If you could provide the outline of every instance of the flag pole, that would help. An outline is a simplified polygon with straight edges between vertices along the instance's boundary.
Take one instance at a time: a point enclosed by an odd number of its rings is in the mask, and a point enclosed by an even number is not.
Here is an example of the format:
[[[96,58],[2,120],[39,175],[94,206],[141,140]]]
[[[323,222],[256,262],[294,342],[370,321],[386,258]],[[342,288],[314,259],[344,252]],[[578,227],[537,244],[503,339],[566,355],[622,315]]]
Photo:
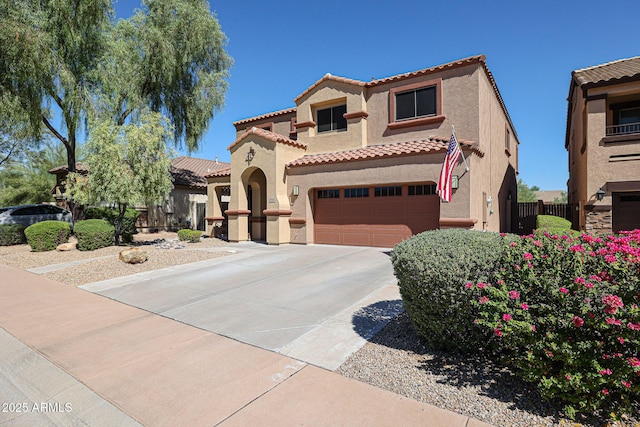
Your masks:
[[[466,161],[466,159],[459,141],[457,137],[455,137],[455,128],[453,124],[452,127],[452,135],[454,135],[456,142],[457,143],[465,165],[465,174],[467,171],[468,173],[470,169]]]

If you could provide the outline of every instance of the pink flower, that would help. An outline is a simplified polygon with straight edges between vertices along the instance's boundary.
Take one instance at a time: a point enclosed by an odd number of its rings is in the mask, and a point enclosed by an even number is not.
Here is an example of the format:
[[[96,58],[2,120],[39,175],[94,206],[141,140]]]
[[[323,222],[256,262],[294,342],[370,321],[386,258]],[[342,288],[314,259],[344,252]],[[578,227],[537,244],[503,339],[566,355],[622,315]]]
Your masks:
[[[585,282],[585,287],[590,289],[594,287],[594,284],[593,284],[589,282],[587,282],[586,284]]]
[[[517,243],[516,242],[512,242],[508,245],[511,247],[516,247],[517,245]]]
[[[605,305],[604,311],[609,314],[615,314],[618,308],[625,306],[619,296],[615,295],[606,295],[601,299]]]
[[[502,316],[503,321],[508,321],[512,320],[512,316],[510,314],[504,313]]]
[[[577,245],[571,246],[569,249],[570,251],[575,252],[584,252],[584,248],[582,245],[578,244]]]
[[[604,395],[608,395],[609,393],[608,388],[607,390],[606,388],[602,390],[602,392]]]
[[[537,329],[535,325],[531,325],[531,329],[534,333],[535,331],[536,333]]]
[[[632,330],[640,331],[640,323],[633,323],[629,322],[627,325],[628,328]]]
[[[567,288],[561,287],[560,286],[559,291],[565,294],[569,292],[569,290]]]
[[[609,263],[614,263],[618,260],[617,259],[615,255],[606,255],[605,257],[605,261]]]
[[[479,301],[480,304],[484,304],[488,302],[489,300],[489,298],[485,296],[481,296],[483,297],[480,297],[478,301]]]
[[[568,380],[571,380],[571,376],[569,374],[565,374],[565,378]]]
[[[613,318],[606,318],[606,320],[605,320],[608,325],[621,325],[621,321],[617,319]]]
[[[474,285],[473,284],[472,282],[468,282],[465,284],[465,288],[468,289],[472,289]]]
[[[588,315],[591,319],[595,318],[595,314],[590,312],[589,311]]]
[[[623,381],[621,381],[622,385],[623,385],[627,388],[630,388],[631,386],[631,382]]]
[[[549,358],[552,358],[554,355],[551,351],[547,350],[545,350],[546,354]]]
[[[479,282],[477,285],[478,288],[480,289],[484,289],[487,285],[485,283]]]
[[[574,279],[574,283],[579,284],[583,284],[585,283],[585,279],[581,277],[577,277]]]
[[[574,316],[572,320],[572,323],[577,327],[582,327],[584,324],[584,320],[578,316]]]
[[[605,370],[600,370],[599,373],[601,375],[611,375],[612,373],[612,371],[608,368]]]
[[[541,241],[539,240],[534,240],[532,243],[537,246],[540,247],[544,246],[543,245]]]
[[[496,328],[494,329],[494,333],[497,337],[501,337],[503,335],[502,331],[498,328]]]
[[[520,306],[521,309],[526,311],[527,309],[528,311],[529,307],[526,303],[522,303]]]
[[[636,358],[638,357],[634,357],[632,358],[628,358],[628,363],[633,367],[640,367],[640,359]]]
[[[624,344],[625,342],[624,338],[622,337],[618,337],[618,342],[619,340],[620,344]]]
[[[527,252],[523,254],[523,259],[526,260],[531,260],[533,259],[533,255],[531,253]]]
[[[520,297],[520,293],[514,290],[512,291],[510,291],[509,294],[510,299],[518,299]]]
[[[599,282],[602,280],[599,276],[595,275],[591,275],[590,278],[590,280],[593,280]]]

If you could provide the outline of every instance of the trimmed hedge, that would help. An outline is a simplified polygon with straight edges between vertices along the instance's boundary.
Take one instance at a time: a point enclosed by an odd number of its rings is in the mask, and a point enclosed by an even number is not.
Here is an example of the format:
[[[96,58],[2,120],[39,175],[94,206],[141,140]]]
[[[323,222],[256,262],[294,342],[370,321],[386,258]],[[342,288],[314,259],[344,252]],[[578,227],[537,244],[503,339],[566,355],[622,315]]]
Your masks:
[[[121,235],[123,243],[131,243],[133,240],[133,235],[137,233],[137,230],[135,225],[140,214],[140,212],[132,208],[128,208],[126,211],[123,219]],[[105,207],[94,207],[86,209],[85,219],[101,219],[105,220],[115,227],[115,223],[119,215],[117,209]]]
[[[6,246],[17,245],[26,243],[26,238],[24,232],[26,226],[19,224],[0,224],[0,246]]]
[[[399,286],[405,309],[418,332],[432,348],[440,350],[455,350],[465,352],[476,352],[481,347],[485,346],[490,335],[487,331],[475,325],[473,321],[478,317],[478,309],[466,296],[465,286],[469,281],[487,280],[492,276],[497,268],[504,250],[503,239],[497,234],[470,230],[452,229],[430,231],[417,235],[397,245],[392,254],[392,262]]]
[[[202,232],[198,230],[182,229],[177,232],[178,237],[180,241],[186,241],[191,243],[195,243],[199,242],[202,234]]]
[[[536,229],[539,231],[546,232],[550,234],[576,236],[577,236],[581,233],[571,229],[571,222],[563,218],[557,216],[547,215],[538,215],[536,222]]]
[[[110,246],[114,245],[114,237],[115,229],[113,225],[106,221],[101,219],[87,219],[89,220],[78,221],[74,227],[74,233],[78,241],[77,248],[81,251],[88,251]]]
[[[24,231],[28,243],[31,247],[32,251],[37,252],[55,250],[57,246],[68,241],[71,230],[70,224],[62,221],[43,221],[27,227]]]

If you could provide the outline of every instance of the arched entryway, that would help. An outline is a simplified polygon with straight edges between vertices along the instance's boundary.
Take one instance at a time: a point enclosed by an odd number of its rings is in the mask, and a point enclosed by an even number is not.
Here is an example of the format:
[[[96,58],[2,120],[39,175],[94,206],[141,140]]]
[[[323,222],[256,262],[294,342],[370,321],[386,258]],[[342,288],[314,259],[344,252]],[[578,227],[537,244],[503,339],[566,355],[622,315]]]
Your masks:
[[[248,232],[251,240],[258,241],[266,241],[267,237],[266,232],[266,216],[262,213],[267,207],[267,186],[266,177],[263,171],[258,168],[250,168],[243,175],[243,185],[246,190],[247,204],[247,210],[251,211],[248,220]]]

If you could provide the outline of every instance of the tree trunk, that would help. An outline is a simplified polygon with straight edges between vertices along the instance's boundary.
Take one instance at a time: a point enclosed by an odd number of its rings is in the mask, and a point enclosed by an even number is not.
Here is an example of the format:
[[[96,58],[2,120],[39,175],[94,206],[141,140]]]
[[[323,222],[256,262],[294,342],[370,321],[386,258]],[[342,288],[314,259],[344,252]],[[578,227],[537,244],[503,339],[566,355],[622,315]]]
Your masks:
[[[124,216],[126,212],[127,206],[127,204],[118,204],[119,215],[118,216],[115,223],[115,234],[114,238],[116,247],[117,246],[119,246],[120,242],[120,238],[122,231],[122,225]]]

